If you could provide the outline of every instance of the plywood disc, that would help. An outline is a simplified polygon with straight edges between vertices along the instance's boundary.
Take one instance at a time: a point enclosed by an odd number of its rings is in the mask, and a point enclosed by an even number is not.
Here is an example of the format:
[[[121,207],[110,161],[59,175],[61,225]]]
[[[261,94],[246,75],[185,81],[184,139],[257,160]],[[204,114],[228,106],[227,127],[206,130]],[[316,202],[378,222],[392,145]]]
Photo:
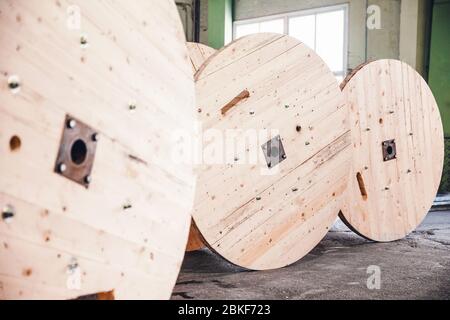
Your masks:
[[[193,217],[200,231],[210,247],[229,261],[240,266],[258,270],[278,268],[291,264],[307,254],[324,236],[338,214],[350,167],[350,136],[345,106],[336,79],[322,60],[309,48],[295,39],[278,34],[259,34],[242,38],[229,45],[208,60],[196,75],[197,107],[205,133],[203,137],[203,160],[198,177]],[[230,140],[238,143],[231,147],[227,144]]]
[[[116,299],[169,299],[180,268],[186,246],[195,180],[192,168],[179,164],[171,158],[174,129],[193,131],[195,89],[179,16],[173,1],[81,1],[1,0],[0,5],[0,171],[0,208],[2,212],[0,223],[0,299],[66,299],[102,292],[112,292]]]
[[[194,74],[198,71],[207,60],[209,58],[217,51],[215,49],[200,43],[193,43],[189,42],[191,43],[187,43],[188,51],[192,66],[192,70]]]
[[[362,66],[343,82],[342,86],[344,95],[349,104],[353,146],[353,167],[349,179],[348,196],[340,217],[355,231],[366,238],[377,241],[391,241],[403,238],[420,224],[431,206],[439,186],[443,165],[444,149],[443,130],[438,107],[428,86],[418,73],[405,63],[393,60],[380,60]]]
[[[190,58],[194,75],[200,68],[209,57],[213,55],[216,51],[215,49],[199,43],[187,43]],[[205,247],[201,234],[196,226],[194,221],[192,221],[190,229],[188,242],[186,250],[189,252],[199,250]]]

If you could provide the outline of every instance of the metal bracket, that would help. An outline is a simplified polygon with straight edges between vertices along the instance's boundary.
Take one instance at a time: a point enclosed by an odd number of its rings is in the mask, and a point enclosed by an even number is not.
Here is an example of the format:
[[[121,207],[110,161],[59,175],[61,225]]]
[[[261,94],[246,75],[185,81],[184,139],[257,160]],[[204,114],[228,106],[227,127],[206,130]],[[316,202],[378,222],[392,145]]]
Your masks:
[[[67,115],[65,120],[63,132],[55,166],[55,172],[75,182],[88,188],[91,182],[91,173],[94,161],[98,137],[98,133],[92,128],[71,116]]]
[[[279,164],[283,161],[287,159],[287,156],[284,149],[281,138],[279,135],[262,145],[263,154],[264,153],[268,168],[272,168]]]
[[[395,159],[396,159],[396,145],[395,140],[387,140],[382,143],[383,159],[385,162],[388,161]]]

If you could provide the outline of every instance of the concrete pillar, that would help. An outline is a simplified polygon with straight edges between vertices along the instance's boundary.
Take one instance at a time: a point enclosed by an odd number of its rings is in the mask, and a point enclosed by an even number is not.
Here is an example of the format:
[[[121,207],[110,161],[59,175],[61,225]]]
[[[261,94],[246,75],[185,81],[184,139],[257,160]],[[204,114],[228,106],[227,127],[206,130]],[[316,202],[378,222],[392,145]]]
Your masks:
[[[427,47],[427,29],[426,22],[430,8],[428,0],[402,0],[401,6],[400,25],[400,59],[415,68],[420,74],[425,75],[426,71],[426,62],[425,64]]]

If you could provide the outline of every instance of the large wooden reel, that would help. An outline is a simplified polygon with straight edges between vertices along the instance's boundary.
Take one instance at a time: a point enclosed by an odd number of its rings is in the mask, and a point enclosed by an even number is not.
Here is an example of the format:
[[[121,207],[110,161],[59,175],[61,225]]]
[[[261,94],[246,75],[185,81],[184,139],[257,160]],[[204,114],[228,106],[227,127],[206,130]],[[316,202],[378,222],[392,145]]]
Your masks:
[[[195,74],[202,66],[216,51],[215,49],[205,45],[204,44],[188,42],[187,44],[189,55],[191,61],[192,69],[193,72],[195,76]]]
[[[401,239],[416,228],[424,218],[431,206],[439,186],[443,166],[444,152],[443,130],[438,107],[431,91],[426,83],[416,71],[406,64],[395,60],[381,60],[363,65],[350,75],[341,86],[350,110],[350,122],[352,131],[353,151],[353,162],[345,205],[342,209],[341,218],[349,227],[366,238],[377,241],[391,241]]]
[[[193,131],[195,91],[193,78],[177,10],[173,1],[81,1],[1,0],[0,5],[0,68],[1,72],[0,99],[0,206],[2,213],[0,224],[0,299],[66,299],[102,292],[113,292],[116,299],[166,299],[170,297],[185,252],[195,180],[192,168],[173,160],[173,129]]]
[[[251,269],[260,270],[283,267],[296,261],[308,253],[324,236],[335,220],[340,209],[350,166],[350,134],[347,119],[347,111],[337,81],[326,65],[311,49],[291,37],[274,34],[258,34],[236,40],[209,59],[196,74],[197,107],[205,133],[202,165],[199,169],[193,216],[195,223],[209,246],[223,257],[236,265]],[[221,142],[236,132],[235,142],[244,147],[225,151],[226,157],[214,158],[221,150]],[[257,162],[252,162],[251,157],[257,155]]]
[[[213,55],[216,51],[215,49],[199,43],[187,43],[188,50],[192,66],[193,74],[195,74],[201,67],[205,63],[207,59]],[[205,247],[202,237],[200,233],[193,220],[192,219],[189,235],[188,243],[186,249],[189,252],[199,250]]]

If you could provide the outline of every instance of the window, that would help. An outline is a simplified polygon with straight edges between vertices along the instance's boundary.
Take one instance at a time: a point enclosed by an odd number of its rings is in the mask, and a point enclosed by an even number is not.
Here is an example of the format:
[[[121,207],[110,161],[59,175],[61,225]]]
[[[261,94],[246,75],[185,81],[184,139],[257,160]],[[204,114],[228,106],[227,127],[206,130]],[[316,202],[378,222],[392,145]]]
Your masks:
[[[287,34],[300,40],[318,53],[334,73],[338,81],[342,81],[346,74],[347,58],[347,36],[348,14],[348,5],[335,6],[296,12],[287,14],[234,22],[234,27],[233,38],[236,39],[249,34],[264,32],[270,32],[283,34]]]

